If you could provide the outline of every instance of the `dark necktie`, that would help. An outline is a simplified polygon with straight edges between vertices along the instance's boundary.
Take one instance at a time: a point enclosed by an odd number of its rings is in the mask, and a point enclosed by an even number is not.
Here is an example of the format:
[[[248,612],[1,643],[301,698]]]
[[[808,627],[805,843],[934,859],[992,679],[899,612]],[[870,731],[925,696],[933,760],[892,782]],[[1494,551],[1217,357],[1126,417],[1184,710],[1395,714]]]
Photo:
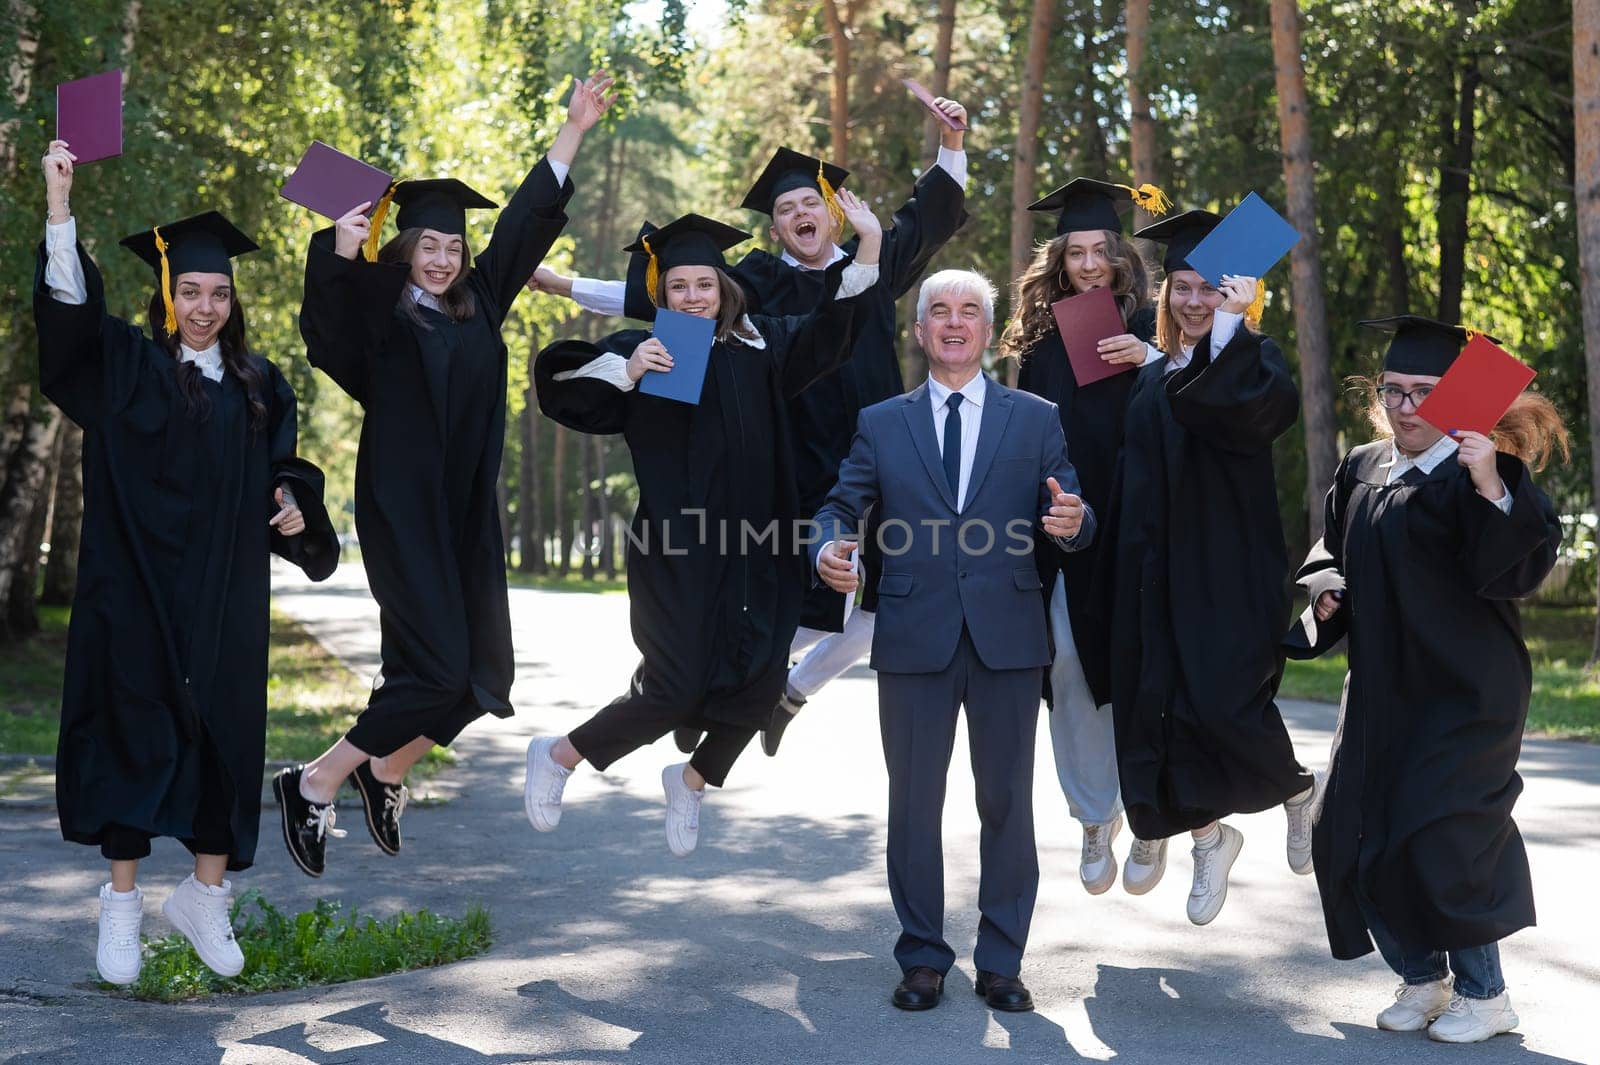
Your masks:
[[[945,423],[942,454],[944,469],[951,492],[959,509],[960,473],[962,443],[961,430],[961,419],[959,410],[963,397],[960,392],[953,392],[947,402],[947,415]]]

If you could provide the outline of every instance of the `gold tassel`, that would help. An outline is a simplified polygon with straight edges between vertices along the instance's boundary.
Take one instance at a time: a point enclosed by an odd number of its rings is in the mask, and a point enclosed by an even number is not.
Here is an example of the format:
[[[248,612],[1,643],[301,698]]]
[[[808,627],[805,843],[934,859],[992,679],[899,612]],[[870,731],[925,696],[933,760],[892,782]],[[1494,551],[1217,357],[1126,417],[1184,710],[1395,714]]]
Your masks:
[[[1466,344],[1470,344],[1475,339],[1486,334],[1481,331],[1463,325],[1459,327],[1464,331]]]
[[[1168,212],[1173,205],[1163,190],[1153,184],[1146,183],[1137,187],[1122,185],[1115,186],[1129,192],[1137,206],[1153,216],[1158,217]]]
[[[835,234],[842,233],[846,218],[843,210],[837,200],[836,191],[826,177],[823,163],[819,161],[817,176],[817,182],[829,214],[832,220]]]
[[[659,269],[659,260],[654,250],[652,249],[648,238],[641,238],[641,242],[648,257],[645,282],[648,296],[653,306],[658,305]]]
[[[364,244],[364,256],[368,262],[376,262],[378,248],[380,243],[382,228],[393,199],[396,187],[396,183],[391,183],[373,211],[370,221],[369,234]]]
[[[169,261],[167,255],[168,243],[161,235],[158,227],[153,228],[155,245],[160,258],[160,289],[165,313],[163,327],[168,336],[176,336],[178,327],[171,291],[172,286]]]
[[[1259,326],[1264,309],[1267,289],[1264,281],[1258,279],[1255,297],[1253,301],[1245,311],[1246,320],[1253,326]]]

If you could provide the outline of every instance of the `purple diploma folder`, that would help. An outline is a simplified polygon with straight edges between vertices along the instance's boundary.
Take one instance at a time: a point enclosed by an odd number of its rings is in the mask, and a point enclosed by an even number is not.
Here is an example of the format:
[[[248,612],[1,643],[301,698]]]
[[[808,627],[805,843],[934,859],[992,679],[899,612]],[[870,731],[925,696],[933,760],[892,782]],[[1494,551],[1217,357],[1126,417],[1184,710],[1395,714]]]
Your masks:
[[[377,168],[343,153],[320,141],[314,141],[280,191],[280,196],[335,221],[364,202],[369,203],[368,214],[389,188],[393,176]]]
[[[121,155],[123,141],[122,96],[123,74],[119,69],[59,84],[57,88],[57,139],[65,140],[78,165]]]

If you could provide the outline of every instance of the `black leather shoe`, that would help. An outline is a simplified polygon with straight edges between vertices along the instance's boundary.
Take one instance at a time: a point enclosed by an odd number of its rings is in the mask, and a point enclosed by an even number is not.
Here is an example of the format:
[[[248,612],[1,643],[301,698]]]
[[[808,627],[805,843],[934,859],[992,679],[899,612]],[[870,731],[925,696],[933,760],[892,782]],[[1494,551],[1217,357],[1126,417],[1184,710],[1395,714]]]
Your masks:
[[[1031,994],[1019,978],[1007,977],[979,969],[974,986],[975,993],[983,998],[991,1009],[1007,1012],[1024,1012],[1034,1010],[1034,1005]]]
[[[686,754],[693,754],[696,750],[704,735],[703,730],[691,727],[684,727],[673,730],[674,743],[679,751]]]
[[[334,827],[336,821],[333,803],[314,803],[302,796],[299,786],[305,767],[298,765],[281,770],[273,779],[273,791],[280,809],[282,827],[286,846],[296,865],[309,876],[320,877],[324,871],[326,839],[327,835],[344,836],[345,832]]]
[[[347,779],[363,802],[366,823],[373,840],[387,855],[398,855],[402,842],[399,822],[410,794],[404,784],[390,784],[376,779],[369,761],[360,764]]]
[[[891,999],[893,1005],[901,1010],[916,1011],[931,1009],[938,1005],[942,996],[944,977],[931,967],[917,966],[908,970],[893,992]]]

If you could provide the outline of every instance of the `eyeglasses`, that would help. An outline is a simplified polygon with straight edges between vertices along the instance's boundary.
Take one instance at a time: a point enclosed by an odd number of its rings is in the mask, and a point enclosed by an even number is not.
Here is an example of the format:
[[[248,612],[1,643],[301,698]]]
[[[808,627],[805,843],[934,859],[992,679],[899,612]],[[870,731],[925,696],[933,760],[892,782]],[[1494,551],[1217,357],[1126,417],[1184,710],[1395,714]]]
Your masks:
[[[1407,399],[1411,401],[1413,410],[1417,409],[1428,397],[1435,388],[1430,385],[1420,386],[1409,391],[1404,390],[1395,385],[1382,385],[1377,388],[1377,396],[1384,407],[1391,410],[1401,408]]]

